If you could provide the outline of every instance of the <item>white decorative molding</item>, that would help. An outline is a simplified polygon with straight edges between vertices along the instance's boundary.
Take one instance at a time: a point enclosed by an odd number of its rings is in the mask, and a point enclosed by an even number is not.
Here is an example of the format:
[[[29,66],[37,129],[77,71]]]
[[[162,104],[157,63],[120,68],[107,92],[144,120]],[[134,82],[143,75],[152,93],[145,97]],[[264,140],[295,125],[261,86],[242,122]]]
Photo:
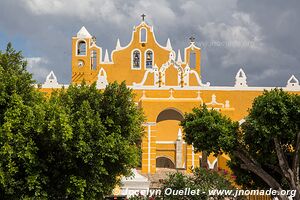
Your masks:
[[[155,65],[152,70],[153,70],[154,76],[154,85],[155,87],[159,87],[159,85],[160,73],[157,65],[155,63]]]
[[[200,95],[200,93],[198,90],[196,97],[174,97],[173,95],[174,91],[173,88],[170,88],[169,91],[169,97],[152,97],[146,96],[146,90],[143,90],[142,93],[142,97],[138,100],[154,101],[158,101],[156,100],[163,101],[169,101],[167,102],[173,101],[180,102],[199,102],[200,105],[203,105],[203,101]]]
[[[230,104],[229,100],[226,100],[225,103],[225,108],[230,108]]]
[[[171,51],[169,55],[169,60],[165,63],[162,66],[159,71],[161,76],[160,78],[161,82],[161,85],[159,86],[165,86],[166,78],[165,73],[168,68],[172,65],[176,69],[178,73],[177,74],[177,81],[178,85],[176,85],[181,87],[181,77],[182,77],[181,73],[183,73],[183,67],[182,69],[181,65],[176,64],[175,59],[175,55],[174,51]]]
[[[83,38],[81,39],[86,38],[92,38],[92,37],[85,27],[84,26],[78,31],[77,36],[77,38]]]
[[[106,48],[105,53],[104,59],[103,63],[110,63],[109,54],[108,55],[108,51]]]
[[[247,77],[245,73],[242,68],[240,68],[236,75],[235,80],[235,86],[233,87],[241,88],[248,87],[247,82]]]
[[[180,127],[178,130],[178,136],[177,140],[181,141],[182,139],[182,131]]]
[[[211,164],[209,160],[207,160],[207,162],[209,169],[214,169],[215,164],[217,163],[218,159],[216,158]]]
[[[211,102],[207,103],[204,103],[208,106],[221,106],[221,108],[230,108],[230,104],[229,100],[226,100],[225,103],[226,104],[217,102],[217,99],[215,93],[214,95],[213,93]]]
[[[170,144],[176,144],[176,141],[156,141],[156,144],[163,144],[161,145]],[[183,144],[186,144],[185,140],[184,142],[183,140]]]
[[[300,89],[299,81],[293,74],[287,82],[287,87],[286,85],[287,89],[292,89],[290,90],[296,89]]]
[[[170,94],[169,99],[174,99],[173,92],[174,94],[174,91],[172,87],[169,91]]]
[[[194,86],[183,87],[177,86],[165,86],[165,85],[160,87],[152,86],[139,86],[137,87],[133,85],[129,85],[126,87],[136,90],[168,90],[171,88],[173,88],[175,90],[197,91],[201,90],[208,91],[251,91],[257,91],[264,92],[262,91],[267,90],[269,91],[276,88],[280,88],[284,90],[285,91],[300,91],[300,88],[295,88],[293,89],[285,87],[251,87],[251,86],[243,88],[239,88],[232,86],[208,86],[210,85]]]
[[[172,50],[172,46],[169,38],[168,37],[166,45],[166,49],[171,51]]]
[[[107,84],[108,86],[107,75],[104,69],[102,68],[99,70],[98,77],[96,84],[96,88],[98,89],[102,89],[106,88]]]
[[[122,48],[120,44],[120,41],[118,37],[116,46],[115,50],[121,50]]]
[[[208,87],[210,86],[210,82],[208,82],[205,84],[203,84],[198,73],[196,73],[198,72],[194,70],[190,70],[190,74],[194,74],[199,85],[199,86],[203,86]]]
[[[147,43],[148,37],[148,30],[146,28],[142,27],[143,28],[140,28],[139,38],[139,42],[142,43]],[[146,33],[145,38],[145,39],[143,42],[142,39],[141,35],[142,37],[142,31],[145,30],[145,35]],[[143,26],[146,24],[144,23],[142,26]]]
[[[177,62],[178,64],[182,64],[181,52],[179,48],[178,50],[177,57]]]
[[[48,75],[47,74],[46,81],[45,80],[44,84],[42,84],[42,88],[60,88],[64,85],[59,84],[57,80],[57,78],[52,70]]]
[[[240,126],[246,121],[244,118],[238,121],[238,122]]]
[[[139,87],[144,86],[145,83],[147,79],[149,74],[153,73],[154,75],[154,86],[158,86],[159,74],[158,68],[156,64],[152,69],[147,69],[144,74],[142,81],[139,83],[133,82],[133,86],[135,87]]]

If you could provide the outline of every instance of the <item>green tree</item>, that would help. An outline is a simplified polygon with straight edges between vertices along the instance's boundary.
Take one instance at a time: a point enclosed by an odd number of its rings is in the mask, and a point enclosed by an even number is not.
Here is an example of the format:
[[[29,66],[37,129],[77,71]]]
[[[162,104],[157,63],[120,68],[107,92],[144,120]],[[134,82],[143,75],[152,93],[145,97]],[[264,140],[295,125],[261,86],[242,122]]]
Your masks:
[[[234,188],[229,180],[229,178],[221,172],[217,172],[215,171],[202,168],[197,168],[193,170],[193,174],[184,174],[179,172],[175,173],[170,173],[167,178],[163,181],[161,186],[162,196],[156,197],[152,197],[153,200],[157,200],[161,199],[168,200],[204,200],[211,199],[220,200],[225,198],[225,195],[214,195],[209,196],[209,191],[214,189],[225,190],[233,190]],[[164,195],[164,191],[170,192],[165,189],[170,188],[176,193],[176,191],[183,190],[183,191],[188,188],[195,191],[199,190],[198,194],[192,195]],[[131,200],[142,200],[151,199],[150,197],[146,197],[140,195],[129,198]]]
[[[87,87],[84,83],[80,86],[71,86],[67,89],[55,92],[46,100],[32,85],[33,81],[30,74],[25,70],[26,63],[22,57],[20,52],[16,52],[8,45],[7,51],[0,54],[0,85],[1,89],[0,138],[0,199],[102,199],[104,195],[109,194],[118,182],[121,175],[128,175],[131,168],[136,166],[139,161],[139,145],[143,132],[142,123],[144,119],[141,110],[134,104],[132,91],[126,87],[125,83],[119,84],[115,83],[111,84],[103,91],[96,90],[95,84]]]
[[[0,124],[2,124],[4,119],[4,114],[9,107],[12,101],[13,94],[19,95],[25,105],[32,105],[39,99],[41,100],[39,95],[35,91],[32,85],[34,82],[30,73],[26,71],[26,67],[27,63],[24,59],[21,53],[13,49],[10,42],[4,52],[0,51]]]
[[[47,165],[54,169],[55,174],[51,175],[52,179],[49,182],[53,191],[48,193],[58,198],[68,193],[68,198],[74,198],[81,196],[85,199],[97,199],[109,194],[118,182],[121,175],[129,175],[131,168],[135,167],[139,162],[139,145],[143,131],[142,124],[144,119],[142,114],[132,100],[133,98],[132,92],[127,88],[125,83],[120,84],[114,83],[108,86],[103,92],[99,92],[94,85],[90,86],[83,84],[80,86],[70,86],[67,91],[62,91],[54,95],[50,99],[50,104],[55,105],[66,112],[70,126],[70,132],[65,134],[65,138],[59,138],[63,136],[64,132],[58,134],[57,128],[53,127],[53,135],[57,137],[59,142],[66,140],[66,144],[57,144],[58,147],[63,148],[57,150],[57,155],[53,156],[52,154],[47,155],[47,160],[53,157],[57,158],[53,161],[51,160]],[[53,144],[43,144],[44,152],[51,152],[58,148],[53,148]],[[53,149],[50,151],[47,148]]]
[[[205,150],[209,153],[219,154],[226,153],[230,155],[232,160],[230,165],[234,173],[238,174],[238,180],[241,183],[249,182],[248,186],[257,187],[270,187],[279,191],[286,189],[291,189],[297,191],[296,199],[299,199],[299,161],[300,139],[300,96],[288,93],[278,89],[275,89],[270,91],[266,91],[260,96],[255,99],[244,124],[240,128],[237,122],[234,122],[227,117],[215,110],[209,110],[204,106],[200,108],[195,108],[192,113],[186,114],[184,120],[181,124],[186,134],[185,138],[188,143],[193,145],[197,151],[201,151]],[[279,196],[280,199],[287,199],[287,196]]]

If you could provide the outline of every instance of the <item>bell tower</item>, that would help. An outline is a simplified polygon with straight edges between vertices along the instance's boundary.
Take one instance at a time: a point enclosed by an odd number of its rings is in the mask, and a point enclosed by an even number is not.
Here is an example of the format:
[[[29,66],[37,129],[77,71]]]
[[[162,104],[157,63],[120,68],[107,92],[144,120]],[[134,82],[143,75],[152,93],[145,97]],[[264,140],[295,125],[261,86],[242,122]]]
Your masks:
[[[87,29],[83,26],[79,31],[75,37],[72,37],[72,83],[76,83],[79,84],[84,80],[89,84],[91,84],[97,80],[97,76],[99,71],[99,67],[101,55],[101,48],[96,45],[96,38],[91,36]]]

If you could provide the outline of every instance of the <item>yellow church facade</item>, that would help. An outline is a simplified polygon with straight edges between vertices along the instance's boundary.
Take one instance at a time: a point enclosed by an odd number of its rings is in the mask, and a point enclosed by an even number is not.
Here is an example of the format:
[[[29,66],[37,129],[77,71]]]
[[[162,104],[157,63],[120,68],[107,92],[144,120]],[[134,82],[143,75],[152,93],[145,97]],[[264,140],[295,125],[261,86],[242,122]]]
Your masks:
[[[79,84],[84,80],[89,84],[96,82],[97,88],[102,89],[110,82],[116,81],[121,82],[125,80],[127,85],[136,94],[135,99],[136,104],[143,109],[146,117],[145,125],[145,133],[142,143],[142,174],[155,174],[158,168],[168,168],[186,170],[199,166],[202,154],[194,152],[193,146],[186,144],[179,123],[183,118],[184,112],[191,112],[193,108],[205,104],[210,108],[214,108],[236,121],[242,122],[252,104],[253,99],[259,95],[266,89],[273,89],[264,87],[251,87],[247,85],[247,78],[242,68],[236,73],[234,86],[212,86],[208,83],[203,83],[201,77],[201,49],[197,47],[194,38],[190,38],[190,42],[182,52],[173,50],[169,38],[165,46],[158,43],[155,37],[153,28],[143,20],[140,24],[134,27],[131,40],[128,45],[122,47],[118,39],[115,49],[110,54],[95,43],[96,39],[83,27],[72,39],[72,84]],[[219,168],[229,170],[226,164],[229,157],[224,154],[217,157],[209,156],[208,163],[209,168]],[[52,71],[40,89],[45,92],[49,92],[53,89],[63,87],[58,82]],[[292,76],[288,81],[284,90],[300,94],[300,85],[296,77]]]

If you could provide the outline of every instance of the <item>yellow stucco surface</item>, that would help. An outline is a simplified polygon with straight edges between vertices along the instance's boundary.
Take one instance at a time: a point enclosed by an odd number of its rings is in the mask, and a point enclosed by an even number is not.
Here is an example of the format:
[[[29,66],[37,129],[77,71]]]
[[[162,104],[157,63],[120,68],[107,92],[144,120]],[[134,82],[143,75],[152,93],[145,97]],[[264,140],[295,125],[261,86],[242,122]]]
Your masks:
[[[187,169],[198,166],[201,153],[194,152],[193,147],[185,143],[181,134],[180,120],[186,112],[191,112],[193,108],[205,104],[210,108],[215,108],[232,119],[238,121],[242,120],[246,116],[254,98],[262,94],[264,88],[247,87],[246,82],[246,77],[236,77],[237,86],[227,87],[215,87],[201,82],[201,49],[197,47],[194,41],[191,41],[184,50],[181,55],[174,51],[170,42],[165,46],[159,44],[156,40],[153,27],[142,21],[138,26],[134,27],[132,34],[131,40],[128,45],[124,46],[117,44],[115,49],[109,54],[100,47],[98,47],[94,38],[85,30],[79,32],[76,36],[72,37],[72,84],[79,84],[84,80],[89,84],[96,82],[98,89],[104,89],[107,83],[115,81],[120,82],[125,81],[135,94],[135,102],[143,109],[146,116],[145,127],[145,135],[142,142],[142,173],[156,173],[156,160],[163,157],[172,161],[179,168],[183,168]],[[229,157],[225,155],[221,155],[216,158],[210,155],[208,160],[212,167],[217,167],[223,169],[229,170],[226,164]],[[42,87],[41,91],[47,93],[51,92],[53,88],[49,87]],[[291,88],[291,92],[300,93],[300,89],[295,89]],[[196,57],[193,64],[191,56]],[[147,53],[152,52],[152,57]],[[83,43],[83,47],[78,45]],[[182,144],[177,142],[182,140]]]

